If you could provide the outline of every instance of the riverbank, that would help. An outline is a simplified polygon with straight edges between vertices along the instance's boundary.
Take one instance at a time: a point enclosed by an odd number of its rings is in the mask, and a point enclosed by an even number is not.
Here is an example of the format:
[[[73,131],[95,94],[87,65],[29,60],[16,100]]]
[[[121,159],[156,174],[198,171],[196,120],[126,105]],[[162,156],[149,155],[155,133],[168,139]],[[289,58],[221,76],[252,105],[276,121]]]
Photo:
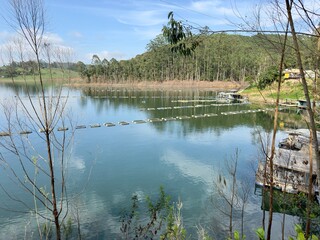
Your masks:
[[[157,90],[166,91],[174,90],[189,91],[197,90],[210,91],[229,91],[234,90],[238,91],[244,96],[248,98],[250,102],[254,103],[263,104],[274,104],[276,100],[277,84],[269,86],[263,90],[259,90],[255,87],[250,87],[247,82],[223,81],[181,81],[177,80],[160,82],[152,81],[135,82],[117,83],[86,83],[82,81],[76,80],[78,81],[71,81],[70,84],[72,87],[79,88],[91,87],[94,88],[108,88],[140,90],[148,90],[153,91]],[[287,99],[297,100],[298,99],[304,99],[303,89],[299,81],[295,82],[291,81],[292,82],[283,82],[280,97],[281,102]]]
[[[134,82],[112,83],[88,83],[77,81],[71,81],[70,84],[73,87],[98,87],[119,88],[123,88],[141,90],[184,90],[199,89],[208,91],[229,90],[239,90],[245,88],[248,84],[239,82],[231,81],[211,81],[213,82],[205,81],[184,81],[174,80],[172,81],[166,81],[162,82],[150,81]]]
[[[259,90],[255,87],[250,87],[241,92],[241,93],[249,98],[250,102],[262,103],[271,104],[275,104],[277,95],[277,90],[278,86],[277,81],[270,86],[267,86],[264,90]],[[291,101],[289,100],[295,101],[301,99],[305,99],[305,97],[302,85],[300,81],[294,80],[290,80],[288,81],[284,81],[281,85],[281,89],[279,97],[280,98],[280,102],[287,101]],[[310,83],[309,88],[310,89],[312,89]]]
[[[87,88],[85,87],[102,88],[127,89],[137,90],[164,91],[192,91],[196,90],[207,91],[226,91],[235,90],[240,92],[244,96],[248,98],[250,102],[254,103],[269,104],[274,104],[276,100],[277,84],[275,83],[265,89],[260,91],[255,87],[250,87],[248,82],[226,81],[188,81],[174,80],[161,82],[155,81],[127,82],[113,83],[109,82],[105,83],[106,82],[87,83],[79,77],[73,77],[68,80],[61,78],[57,78],[53,80],[54,83],[61,84],[76,88]],[[287,81],[282,84],[280,96],[280,101],[284,101],[287,99],[292,100],[305,99],[301,83],[298,81]],[[18,84],[34,84],[34,81],[27,81],[18,79],[14,81]],[[1,79],[0,83],[12,83],[12,79]],[[52,84],[51,81],[45,81],[45,84]]]

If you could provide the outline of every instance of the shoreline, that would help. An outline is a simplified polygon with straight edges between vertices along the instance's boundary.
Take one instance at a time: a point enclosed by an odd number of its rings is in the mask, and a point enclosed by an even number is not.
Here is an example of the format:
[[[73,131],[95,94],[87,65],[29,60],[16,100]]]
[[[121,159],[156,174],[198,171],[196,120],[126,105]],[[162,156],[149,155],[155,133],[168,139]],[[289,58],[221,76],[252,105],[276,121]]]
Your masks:
[[[171,81],[158,82],[154,81],[133,82],[117,83],[95,83],[73,82],[69,82],[68,86],[79,88],[92,87],[102,87],[107,88],[105,87],[116,88],[122,88],[142,90],[204,90],[208,91],[227,90],[240,90],[248,86],[244,83],[237,82],[215,81],[210,82],[208,81],[182,81],[175,80]]]
[[[54,79],[55,82],[59,84],[59,83],[72,88],[105,88],[122,89],[144,91],[210,91],[214,92],[221,91],[229,91],[233,90],[241,92],[247,88],[249,84],[245,82],[229,81],[204,81],[174,80],[170,80],[161,82],[155,81],[128,82],[111,83],[109,82],[107,83],[103,82],[87,83],[83,81],[78,78],[74,78],[67,81],[59,79]],[[257,92],[251,93],[247,92],[243,94],[251,101],[258,104],[273,104],[275,101],[275,99],[268,97],[261,97]],[[0,81],[0,83],[12,83],[11,79],[10,81]],[[24,81],[16,81],[16,84],[25,83]]]

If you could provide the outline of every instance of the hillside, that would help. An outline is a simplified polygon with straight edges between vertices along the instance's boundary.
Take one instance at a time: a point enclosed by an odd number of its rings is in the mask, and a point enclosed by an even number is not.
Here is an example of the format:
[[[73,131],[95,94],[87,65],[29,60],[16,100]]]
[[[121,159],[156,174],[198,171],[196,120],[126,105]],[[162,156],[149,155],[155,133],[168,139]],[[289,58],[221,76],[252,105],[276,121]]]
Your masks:
[[[207,35],[195,36],[199,45],[191,56],[185,57],[178,53],[171,51],[171,46],[167,44],[163,36],[160,35],[149,43],[146,52],[132,59],[119,61],[115,59],[108,60],[99,58],[96,54],[92,59],[92,64],[88,65],[78,62],[78,69],[83,79],[88,83],[101,83],[106,82],[110,83],[127,82],[154,81],[160,82],[176,80],[183,81],[218,81],[255,82],[260,74],[264,72],[268,67],[275,65],[279,62],[283,36],[273,35],[263,35],[259,34],[251,36],[247,36],[226,34],[216,34],[212,35]],[[312,69],[315,57],[315,52],[316,44],[311,37],[300,37],[301,47],[301,52],[306,69]],[[294,68],[296,65],[293,49],[290,45],[291,39],[289,39],[289,45],[286,52],[285,68]]]

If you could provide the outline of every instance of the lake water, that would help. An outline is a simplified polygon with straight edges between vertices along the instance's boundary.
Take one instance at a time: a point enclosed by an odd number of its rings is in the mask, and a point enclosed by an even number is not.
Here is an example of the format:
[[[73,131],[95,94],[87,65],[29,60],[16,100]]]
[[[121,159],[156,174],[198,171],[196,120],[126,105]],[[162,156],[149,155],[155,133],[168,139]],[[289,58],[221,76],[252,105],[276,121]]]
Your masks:
[[[156,199],[161,185],[175,203],[180,199],[183,203],[182,213],[183,221],[191,239],[196,239],[196,226],[200,225],[208,230],[216,239],[224,239],[223,229],[220,225],[228,220],[215,205],[219,201],[214,185],[220,175],[228,178],[226,163],[239,149],[238,166],[238,182],[245,181],[251,190],[249,200],[246,206],[245,223],[245,231],[248,240],[254,237],[254,229],[262,225],[261,197],[254,194],[255,169],[259,156],[259,143],[256,131],[260,130],[263,136],[271,133],[273,124],[272,110],[266,111],[251,104],[219,104],[213,101],[216,93],[198,90],[190,91],[149,91],[85,88],[87,89],[65,89],[64,94],[68,94],[67,113],[71,116],[73,127],[85,124],[86,128],[76,130],[70,150],[67,178],[68,190],[70,198],[70,209],[78,209],[82,233],[85,239],[120,239],[120,215],[125,209],[129,210],[132,196],[136,194],[142,205],[146,196]],[[6,211],[0,208],[0,238],[11,236],[12,239],[20,239],[22,235],[32,239],[34,217],[29,213],[21,213],[22,206],[9,199],[2,192],[0,201],[8,208],[14,208],[18,212]],[[0,173],[2,185],[31,205],[33,200],[7,178],[7,170],[2,167]],[[6,104],[14,93],[11,87],[3,85],[0,88],[0,100]],[[280,231],[280,222],[281,216],[276,214],[274,226],[275,238]],[[1,114],[1,132],[5,127],[5,118]],[[21,88],[19,92],[23,99],[27,100],[25,91]],[[295,219],[289,216],[286,224],[290,226]],[[103,126],[107,122],[113,122],[116,126],[109,127]],[[91,128],[90,124],[101,124],[101,127]],[[285,135],[281,130],[278,135],[279,140]],[[31,133],[29,138],[37,138],[37,133]],[[147,123],[132,123],[136,120],[143,120]],[[119,125],[121,121],[129,122],[129,125]],[[157,122],[156,118],[169,120]],[[236,223],[235,228],[240,230],[240,225]],[[42,182],[43,186],[49,187],[48,183]],[[37,95],[35,90],[31,95]],[[293,228],[288,227],[289,233]]]

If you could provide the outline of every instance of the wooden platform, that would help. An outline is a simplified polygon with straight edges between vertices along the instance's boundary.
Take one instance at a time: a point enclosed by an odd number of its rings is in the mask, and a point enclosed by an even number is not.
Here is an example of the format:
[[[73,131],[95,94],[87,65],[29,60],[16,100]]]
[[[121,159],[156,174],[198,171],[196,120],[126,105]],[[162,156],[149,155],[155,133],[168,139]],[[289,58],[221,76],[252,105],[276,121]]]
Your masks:
[[[280,146],[276,149],[273,161],[273,175],[274,187],[285,192],[296,193],[301,192],[308,193],[309,180],[310,174],[309,143],[309,136],[308,130],[298,130],[290,132],[287,138],[280,142]],[[270,179],[271,175],[269,163],[260,162],[256,174],[256,184],[262,186],[270,186]],[[312,161],[312,178],[314,179],[313,186],[313,191],[318,191],[318,184],[316,183],[317,169],[317,164],[315,160],[315,156],[313,154]]]

